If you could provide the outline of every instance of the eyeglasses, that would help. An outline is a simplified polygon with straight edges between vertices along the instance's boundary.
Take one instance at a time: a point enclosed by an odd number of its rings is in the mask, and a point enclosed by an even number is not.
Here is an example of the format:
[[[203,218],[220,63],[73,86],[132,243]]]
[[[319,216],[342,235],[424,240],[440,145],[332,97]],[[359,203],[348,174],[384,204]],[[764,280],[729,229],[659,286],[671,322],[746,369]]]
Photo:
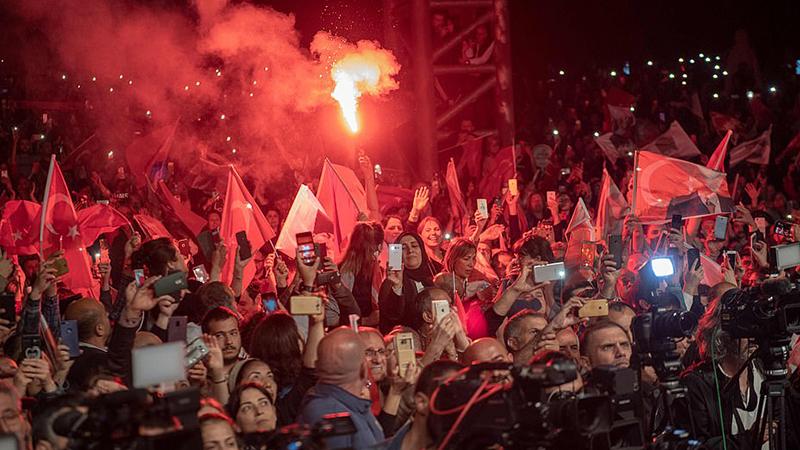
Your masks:
[[[368,349],[365,351],[365,355],[369,358],[373,358],[379,355],[381,356],[385,356],[386,354],[386,350],[384,349]]]

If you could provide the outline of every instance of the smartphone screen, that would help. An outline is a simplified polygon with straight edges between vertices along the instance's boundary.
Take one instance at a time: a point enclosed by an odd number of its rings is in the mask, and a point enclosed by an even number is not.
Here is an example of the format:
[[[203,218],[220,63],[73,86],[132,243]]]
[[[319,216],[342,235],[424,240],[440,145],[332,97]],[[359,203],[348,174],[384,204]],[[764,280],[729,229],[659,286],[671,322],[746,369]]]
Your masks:
[[[508,180],[508,189],[509,193],[513,196],[518,196],[519,194],[517,179],[513,178]]]
[[[274,292],[270,292],[262,294],[262,305],[265,312],[270,313],[274,312],[278,309],[277,298]]]
[[[488,217],[488,206],[487,199],[477,199],[477,208],[478,210],[483,216]]]
[[[727,233],[728,217],[724,216],[717,216],[715,220],[714,235],[717,240],[725,240]]]
[[[193,273],[195,277],[195,279],[201,283],[206,283],[209,279],[208,273],[203,265],[200,265],[193,268]]]
[[[693,270],[696,268],[696,264],[700,257],[699,249],[695,248],[690,248],[687,252],[687,266],[689,270]]]
[[[145,277],[143,269],[135,269],[134,272],[135,282],[137,287],[141,287],[145,281]]]
[[[402,270],[402,244],[388,244],[388,266],[389,270]]]

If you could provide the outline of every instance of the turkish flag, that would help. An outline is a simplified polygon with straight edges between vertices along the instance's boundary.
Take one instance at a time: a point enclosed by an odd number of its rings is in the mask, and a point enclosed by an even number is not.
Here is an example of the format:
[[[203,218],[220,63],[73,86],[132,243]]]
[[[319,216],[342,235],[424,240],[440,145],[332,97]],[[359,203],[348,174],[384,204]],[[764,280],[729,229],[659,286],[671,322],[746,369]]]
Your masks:
[[[595,241],[595,228],[593,224],[588,210],[582,198],[579,198],[565,233],[568,237],[567,248],[564,259],[565,265],[568,269],[573,269],[581,266],[583,259],[581,252],[582,244]]]
[[[41,207],[38,203],[21,200],[13,200],[7,202],[3,209],[2,220],[0,220],[0,245],[10,254],[34,254],[38,253],[38,230],[36,226],[39,222],[41,214]]]
[[[77,212],[79,227],[82,236],[85,243],[92,245],[97,239],[102,234],[115,231],[119,227],[126,226],[130,227],[130,223],[124,215],[110,205],[100,204],[96,204]]]
[[[674,215],[679,214],[685,219],[734,212],[734,204],[729,193],[725,173],[715,171],[704,166],[650,152],[640,151],[638,155],[638,162],[634,195],[634,212],[643,223],[664,223]]]
[[[165,237],[170,239],[174,238],[161,221],[151,216],[144,214],[135,214],[133,217],[134,221],[138,224],[144,233],[146,239],[156,239]]]
[[[621,235],[622,231],[624,218],[630,209],[627,202],[608,172],[604,167],[602,179],[601,191],[599,196],[596,225],[597,230],[596,235],[598,239],[605,240],[610,235]]]
[[[460,214],[460,217],[467,217],[467,210],[463,194],[462,193],[459,182],[458,177],[453,159],[449,160],[447,167],[445,179],[448,191],[451,207],[458,210]]]
[[[730,150],[730,166],[733,167],[742,162],[747,162],[762,165],[769,165],[771,149],[771,131],[772,127],[770,124],[769,128],[756,138],[742,143],[738,145]]]
[[[285,220],[276,244],[276,249],[293,259],[297,248],[296,235],[305,232],[312,232],[315,236],[315,242],[325,242],[328,248],[329,254],[336,261],[338,253],[334,254],[334,238],[333,233],[334,227],[323,206],[306,185],[301,185]]]
[[[173,194],[166,185],[163,180],[159,180],[157,191],[163,202],[167,204],[175,215],[195,237],[200,234],[207,221],[195,213],[187,206],[181,203]]]
[[[229,255],[222,270],[221,279],[225,284],[230,284],[233,279],[233,272],[235,261],[235,255],[232,251],[238,251],[238,245],[234,245],[236,241],[236,234],[242,231],[246,233],[253,254],[273,238],[275,234],[257,203],[247,189],[235,168],[231,165],[229,171],[227,187],[220,228],[220,238],[228,245]],[[245,267],[243,277],[243,286],[247,287],[255,274],[255,264],[251,263]]]
[[[45,258],[62,249],[70,271],[62,277],[63,284],[73,291],[91,291],[95,286],[92,278],[89,259],[80,230],[78,216],[74,208],[66,182],[55,159],[55,155],[52,155],[44,196],[39,232],[40,252]]]
[[[731,137],[733,133],[733,131],[729,129],[717,147],[707,163],[706,167],[719,172],[725,172],[724,162],[726,157],[728,144]]]
[[[332,163],[327,159],[325,159],[317,193],[317,197],[334,226],[334,234],[337,245],[337,253],[343,254],[347,247],[350,235],[358,220],[359,212],[367,213],[366,195],[363,187],[355,174],[350,168]]]

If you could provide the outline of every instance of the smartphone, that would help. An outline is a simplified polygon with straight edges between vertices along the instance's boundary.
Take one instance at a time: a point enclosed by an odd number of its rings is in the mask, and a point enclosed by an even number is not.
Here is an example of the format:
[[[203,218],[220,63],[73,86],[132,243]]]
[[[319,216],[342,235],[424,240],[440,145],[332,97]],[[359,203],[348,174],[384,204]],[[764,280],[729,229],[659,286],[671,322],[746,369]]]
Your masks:
[[[608,316],[608,301],[605,299],[596,299],[594,300],[587,300],[583,306],[579,309],[578,314],[579,318],[592,317],[603,317]]]
[[[597,245],[594,243],[585,242],[581,244],[581,264],[583,267],[592,268],[594,267],[595,260],[597,252]]]
[[[173,316],[169,318],[167,329],[167,342],[185,342],[187,335],[187,316]]]
[[[159,279],[153,284],[154,294],[155,297],[160,297],[166,295],[170,295],[178,302],[180,298],[179,293],[182,289],[188,289],[187,275],[185,272],[177,271]]]
[[[569,168],[562,168],[560,172],[562,176],[566,176],[570,174],[571,173],[571,169]]]
[[[402,270],[403,262],[403,255],[402,244],[388,244],[388,269],[397,271]]]
[[[395,348],[397,357],[397,361],[400,375],[404,375],[408,368],[412,365],[416,363],[416,352],[412,333],[402,332],[403,333],[398,333],[394,336]]]
[[[731,268],[736,268],[737,260],[738,253],[734,250],[728,250],[726,251],[725,252],[725,256],[728,263]]]
[[[432,300],[432,306],[434,318],[434,322],[438,323],[450,314],[450,303],[446,300]]]
[[[608,240],[608,253],[612,255],[614,259],[614,262],[617,268],[618,269],[622,268],[623,247],[622,236],[620,235],[609,235]]]
[[[69,348],[69,357],[72,359],[77,358],[81,353],[79,345],[78,325],[76,320],[65,320],[61,322],[60,333],[61,342]]]
[[[23,334],[21,338],[21,342],[22,354],[27,359],[40,359],[42,354],[43,343],[41,338],[39,334]]]
[[[311,232],[305,232],[301,233],[297,233],[296,236],[297,247],[300,257],[304,264],[308,265],[312,265],[317,257],[313,240],[313,236]]]
[[[328,256],[327,245],[326,243],[320,243],[315,245],[315,250],[319,258],[323,258],[323,259]]]
[[[273,292],[263,293],[261,299],[263,308],[265,312],[270,313],[275,312],[278,308],[278,303],[276,294]]]
[[[687,250],[687,266],[689,270],[693,270],[697,268],[696,264],[699,262],[700,256],[699,249],[693,247]]]
[[[0,296],[0,307],[3,311],[0,315],[0,319],[3,319],[10,323],[6,327],[13,327],[16,323],[16,299],[15,295],[11,293],[3,292]]]
[[[380,165],[381,164],[375,164],[374,167],[374,174],[377,175],[382,175],[382,169]]]
[[[671,228],[677,230],[682,230],[683,222],[682,215],[678,214],[674,214],[672,217],[671,222]]]
[[[481,198],[477,199],[477,208],[480,213],[484,216],[487,217],[489,216],[487,199],[486,199]]]
[[[323,313],[322,301],[320,297],[314,296],[292,296],[290,299],[289,309],[291,315],[317,315]]]
[[[557,201],[556,192],[554,191],[547,191],[546,193],[546,197],[547,205],[555,204]]]
[[[186,378],[186,350],[184,344],[179,342],[169,342],[164,344],[133,348],[131,357],[133,385],[136,388],[146,388],[163,384],[171,384]]]
[[[511,196],[517,196],[519,195],[518,184],[517,180],[518,179],[512,178],[508,180],[508,190]]]
[[[203,265],[199,265],[194,267],[193,268],[192,270],[195,277],[195,279],[201,283],[205,283],[209,280],[209,276],[204,266]]]
[[[252,250],[250,242],[248,239],[245,231],[240,231],[235,234],[238,246],[239,257],[241,261],[247,260],[252,257]]]
[[[57,277],[63,276],[69,272],[68,264],[65,258],[61,257],[53,261],[53,266],[56,270],[54,275]]]
[[[724,240],[727,235],[727,228],[729,219],[725,216],[717,216],[715,220],[714,233],[714,237],[718,240]]]
[[[800,76],[800,59],[796,59],[795,64],[795,73],[796,75]]]
[[[134,269],[133,273],[134,273],[135,282],[137,287],[142,287],[145,280],[145,276],[144,271],[143,269]]]
[[[187,259],[191,257],[191,251],[189,241],[188,239],[182,239],[177,241],[177,246],[179,251],[184,258]]]
[[[783,220],[780,220],[775,223],[774,228],[774,234],[792,239],[792,223],[787,222]]]
[[[549,281],[561,280],[565,278],[565,268],[563,262],[557,262],[545,265],[534,266],[534,280],[538,283]]]

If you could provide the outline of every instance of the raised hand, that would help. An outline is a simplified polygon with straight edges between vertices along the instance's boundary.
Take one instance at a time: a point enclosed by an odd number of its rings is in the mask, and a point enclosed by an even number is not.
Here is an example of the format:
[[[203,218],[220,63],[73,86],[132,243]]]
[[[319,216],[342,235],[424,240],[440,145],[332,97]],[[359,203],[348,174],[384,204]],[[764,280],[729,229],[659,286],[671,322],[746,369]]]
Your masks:
[[[141,235],[137,232],[133,232],[130,238],[126,242],[124,248],[125,259],[130,258],[133,253],[141,247]]]
[[[412,210],[417,212],[417,214],[421,213],[425,208],[428,204],[430,199],[430,194],[428,186],[422,186],[415,191],[414,198],[412,204]]]

